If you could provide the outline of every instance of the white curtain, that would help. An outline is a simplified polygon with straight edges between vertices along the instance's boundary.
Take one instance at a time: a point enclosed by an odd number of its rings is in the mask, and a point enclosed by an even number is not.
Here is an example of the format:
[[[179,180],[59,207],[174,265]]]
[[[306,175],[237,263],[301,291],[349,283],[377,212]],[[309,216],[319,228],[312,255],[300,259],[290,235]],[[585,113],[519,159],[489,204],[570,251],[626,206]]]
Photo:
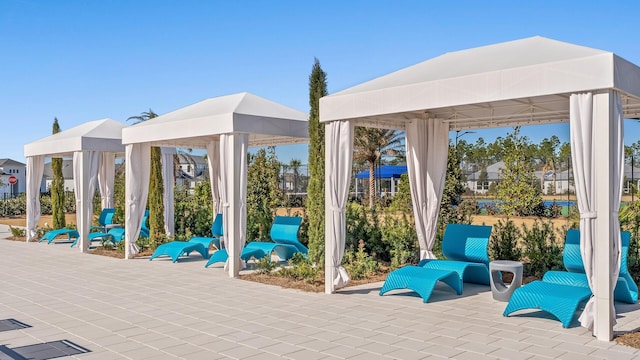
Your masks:
[[[341,265],[344,253],[346,237],[346,217],[345,212],[352,170],[354,125],[347,120],[329,122],[325,127],[325,248],[325,292],[331,293],[336,289],[343,287],[348,283],[350,279],[347,272]]]
[[[598,136],[594,131],[594,115],[593,96],[590,92],[583,94],[572,94],[570,98],[570,121],[571,147],[578,209],[580,213],[580,249],[590,288],[594,292],[595,270],[595,224],[597,215],[595,202],[596,192],[595,184],[596,178],[593,146]],[[598,119],[609,122],[614,136],[612,140],[616,158],[610,165],[612,171],[619,178],[614,180],[613,194],[617,194],[617,198],[611,199],[612,203],[611,226],[610,233],[612,237],[610,244],[612,251],[611,268],[607,270],[611,278],[610,298],[613,299],[613,293],[619,272],[621,243],[618,216],[622,186],[623,162],[623,139],[622,110],[619,94],[614,93],[614,119]],[[584,310],[579,319],[582,326],[593,330],[595,314],[595,299],[593,295],[585,306]],[[610,311],[615,325],[615,309],[612,301]]]
[[[76,208],[76,215],[77,227],[79,234],[79,248],[83,253],[89,248],[88,237],[89,229],[91,225],[93,210],[93,199],[96,189],[98,178],[100,159],[100,153],[97,151],[76,151],[73,155],[73,167]]]
[[[215,219],[216,215],[222,211],[222,209],[220,198],[220,144],[219,140],[211,140],[206,146],[210,182],[213,204],[213,219]]]
[[[98,177],[98,181],[101,197],[101,203],[102,209],[114,207],[114,190],[115,168],[115,154],[110,152],[102,152],[100,158],[100,163]]]
[[[173,237],[175,231],[174,208],[174,156],[176,153],[176,149],[163,147],[161,151],[162,175],[164,192],[163,196],[164,216],[165,232],[169,238]]]
[[[225,265],[225,271],[228,271],[230,277],[236,276],[240,270],[244,269],[246,265],[240,257],[241,252],[246,242],[246,214],[247,162],[248,134],[221,134],[220,139],[220,179],[220,194],[222,203],[223,225],[225,234],[223,238],[224,245],[227,250],[229,257]]]
[[[406,125],[406,155],[409,180],[412,198],[416,229],[420,248],[420,259],[436,259],[432,251],[435,241],[437,226],[437,219],[446,176],[448,151],[448,125],[439,119],[414,119]]]
[[[150,175],[150,145],[146,143],[126,144],[125,165],[126,163],[125,184],[126,189],[125,202],[125,256],[128,260],[140,251],[135,242],[139,236],[147,200]]]
[[[27,242],[34,241],[37,235],[37,225],[40,219],[41,212],[40,203],[40,192],[44,167],[44,156],[30,156],[26,158],[27,163],[26,170],[26,193],[27,201],[26,205],[27,217],[26,221],[27,229]]]

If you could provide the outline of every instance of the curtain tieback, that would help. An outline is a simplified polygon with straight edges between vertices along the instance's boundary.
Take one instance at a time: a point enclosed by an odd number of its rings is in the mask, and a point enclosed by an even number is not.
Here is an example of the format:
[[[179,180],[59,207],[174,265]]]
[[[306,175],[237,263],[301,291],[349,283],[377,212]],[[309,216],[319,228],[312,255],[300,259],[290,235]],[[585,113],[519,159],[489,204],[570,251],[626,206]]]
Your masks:
[[[595,219],[597,216],[597,212],[585,212],[580,214],[580,219]]]
[[[329,207],[329,210],[335,212],[341,213],[345,212],[345,209],[344,209],[340,207]]]
[[[230,207],[230,204],[228,203],[223,203],[222,206],[224,207],[228,207],[226,208]]]

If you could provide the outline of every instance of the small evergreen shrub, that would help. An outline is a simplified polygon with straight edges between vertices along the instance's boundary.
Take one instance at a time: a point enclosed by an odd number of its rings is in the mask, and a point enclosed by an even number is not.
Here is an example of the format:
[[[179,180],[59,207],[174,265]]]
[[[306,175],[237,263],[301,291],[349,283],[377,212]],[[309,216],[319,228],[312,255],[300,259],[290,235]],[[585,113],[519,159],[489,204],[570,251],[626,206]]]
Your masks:
[[[10,226],[9,225],[12,236],[16,238],[26,237],[26,229],[15,227]]]
[[[523,223],[522,230],[524,248],[523,255],[529,261],[525,267],[525,272],[540,279],[544,273],[549,270],[559,270],[563,268],[562,255],[562,249],[558,242],[558,238],[552,223],[548,221],[541,222],[536,220],[530,229]]]
[[[364,241],[360,240],[357,253],[351,250],[346,251],[343,260],[343,265],[352,279],[357,280],[365,278],[377,274],[380,268],[379,262],[365,252],[365,248]]]
[[[493,227],[490,243],[490,255],[493,260],[507,260],[520,261],[522,254],[522,250],[518,245],[518,240],[521,236],[521,233],[510,218],[505,221],[499,220]]]

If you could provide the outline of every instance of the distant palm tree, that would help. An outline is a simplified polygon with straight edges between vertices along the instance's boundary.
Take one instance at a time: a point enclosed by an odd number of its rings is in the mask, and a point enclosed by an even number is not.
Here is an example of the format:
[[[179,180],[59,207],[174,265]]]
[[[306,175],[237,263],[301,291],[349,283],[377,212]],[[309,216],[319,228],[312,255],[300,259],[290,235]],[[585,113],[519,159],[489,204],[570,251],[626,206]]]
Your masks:
[[[299,188],[298,180],[299,178],[299,174],[300,168],[302,164],[300,160],[296,159],[291,159],[289,164],[289,168],[293,171],[293,180],[294,184],[293,189],[295,193],[298,193],[300,189]]]
[[[376,163],[384,156],[394,156],[401,151],[402,139],[402,132],[395,130],[360,127],[356,127],[354,139],[354,160],[368,165],[369,171],[369,207],[373,208],[375,200],[375,169]]]

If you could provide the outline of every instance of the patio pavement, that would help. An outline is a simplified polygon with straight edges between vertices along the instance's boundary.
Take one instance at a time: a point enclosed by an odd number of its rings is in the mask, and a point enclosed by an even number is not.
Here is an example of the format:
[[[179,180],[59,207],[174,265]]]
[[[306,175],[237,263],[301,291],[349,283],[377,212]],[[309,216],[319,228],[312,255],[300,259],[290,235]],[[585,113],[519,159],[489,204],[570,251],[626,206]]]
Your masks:
[[[88,349],[89,353],[71,356],[78,359],[212,359],[223,358],[256,359],[282,358],[295,359],[414,359],[437,358],[470,359],[630,359],[640,357],[640,350],[597,340],[587,331],[576,324],[567,330],[543,313],[535,311],[507,318],[501,315],[506,303],[494,301],[488,287],[465,284],[463,296],[457,296],[445,286],[437,288],[428,304],[410,292],[397,292],[382,296],[377,295],[381,283],[347,288],[334,295],[309,293],[228,278],[220,267],[204,268],[204,261],[197,255],[174,264],[169,260],[123,260],[82,253],[66,244],[29,243],[0,240],[0,253],[4,255],[0,265],[0,319],[13,318],[32,327],[0,332],[0,343],[10,348],[65,339]],[[629,331],[640,327],[640,306],[617,304],[619,313],[616,331]],[[0,239],[10,236],[7,226],[0,225]]]

